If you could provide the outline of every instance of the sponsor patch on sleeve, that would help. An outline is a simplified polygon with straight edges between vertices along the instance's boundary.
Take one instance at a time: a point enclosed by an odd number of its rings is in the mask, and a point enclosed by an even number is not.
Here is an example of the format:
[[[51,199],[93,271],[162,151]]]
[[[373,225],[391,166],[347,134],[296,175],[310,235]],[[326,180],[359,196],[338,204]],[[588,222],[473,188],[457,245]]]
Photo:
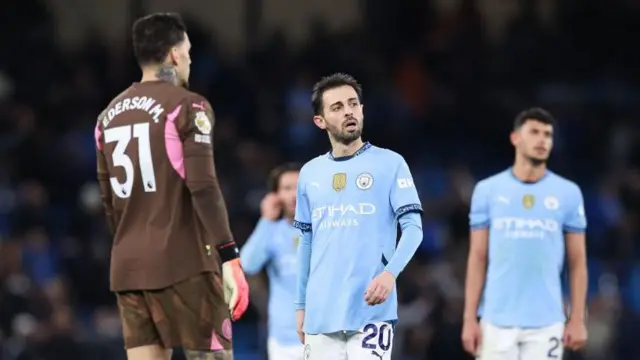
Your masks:
[[[194,122],[197,129],[203,134],[210,134],[212,130],[212,125],[210,120],[205,111],[198,111],[195,115]]]

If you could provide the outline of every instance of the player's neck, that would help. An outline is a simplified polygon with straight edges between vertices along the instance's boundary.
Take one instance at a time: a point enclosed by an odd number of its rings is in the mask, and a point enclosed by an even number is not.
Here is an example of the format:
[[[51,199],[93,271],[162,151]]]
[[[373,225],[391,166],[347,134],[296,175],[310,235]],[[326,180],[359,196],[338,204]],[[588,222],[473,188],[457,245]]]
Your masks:
[[[141,83],[153,81],[163,81],[168,82],[174,85],[178,85],[179,83],[178,77],[176,72],[174,68],[170,66],[160,66],[156,67],[151,67],[143,69]]]
[[[546,164],[533,164],[523,159],[517,159],[512,169],[513,175],[518,179],[523,182],[528,182],[530,183],[539,181],[545,174],[547,170]]]
[[[336,141],[331,140],[332,150],[332,156],[335,158],[350,156],[354,155],[363,145],[364,143],[360,137],[354,141],[348,144],[344,144]]]

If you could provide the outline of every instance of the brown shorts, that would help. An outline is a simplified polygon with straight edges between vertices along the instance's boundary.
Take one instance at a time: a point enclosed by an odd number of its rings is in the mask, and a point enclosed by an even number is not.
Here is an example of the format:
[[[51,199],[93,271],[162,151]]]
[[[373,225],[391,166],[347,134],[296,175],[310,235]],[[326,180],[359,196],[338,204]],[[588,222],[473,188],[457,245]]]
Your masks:
[[[219,275],[211,273],[203,273],[164,289],[145,291],[129,291],[116,293],[123,329],[125,348],[129,349],[147,345],[159,345],[167,349],[175,347],[181,347],[187,350],[210,350],[215,351],[232,349],[232,336],[231,325],[228,307],[224,300],[222,281]]]

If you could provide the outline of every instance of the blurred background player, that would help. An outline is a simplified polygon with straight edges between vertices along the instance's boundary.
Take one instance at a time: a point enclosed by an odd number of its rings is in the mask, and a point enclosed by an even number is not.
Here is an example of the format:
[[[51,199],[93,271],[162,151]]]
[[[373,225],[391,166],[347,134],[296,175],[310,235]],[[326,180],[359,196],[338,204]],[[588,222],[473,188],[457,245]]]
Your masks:
[[[268,323],[268,356],[270,360],[303,360],[303,348],[296,333],[295,307],[294,303],[296,284],[296,252],[300,231],[292,226],[296,203],[296,194],[300,165],[293,163],[288,163],[277,167],[271,171],[268,184],[269,192],[261,202],[261,217],[256,227],[241,251],[240,255],[243,268],[247,274],[256,275],[266,266],[269,282]]]
[[[183,21],[178,14],[160,13],[140,18],[133,26],[133,43],[135,55],[142,70],[142,81],[134,84],[115,98],[99,117],[95,131],[97,148],[98,178],[107,219],[114,233],[111,266],[111,290],[116,292],[128,358],[132,360],[170,359],[172,347],[183,347],[187,359],[232,359],[230,317],[235,320],[241,316],[248,304],[248,289],[229,227],[227,211],[216,177],[212,147],[213,112],[206,99],[187,90],[191,59],[189,53],[191,46]]]
[[[412,257],[422,240],[421,205],[409,168],[400,154],[362,142],[363,112],[361,87],[353,77],[345,74],[334,74],[320,80],[313,88],[312,102],[315,125],[327,132],[332,148],[330,152],[312,159],[302,168],[298,185],[294,226],[303,231],[298,251],[298,281],[296,297],[298,332],[305,345],[305,360],[341,360],[390,359],[397,311],[396,278]],[[396,249],[398,221],[403,231]]]
[[[533,108],[522,112],[516,117],[511,137],[516,153],[514,167],[479,182],[473,193],[470,214],[471,231],[466,283],[464,319],[462,338],[465,349],[483,360],[519,360],[562,359],[564,347],[575,350],[584,346],[587,339],[585,320],[587,277],[585,241],[586,221],[581,190],[576,184],[548,170],[546,164],[553,145],[554,120],[551,114],[541,108]],[[566,323],[561,284],[561,275],[566,251],[568,262],[571,295],[569,317]],[[477,316],[482,319],[479,325]]]

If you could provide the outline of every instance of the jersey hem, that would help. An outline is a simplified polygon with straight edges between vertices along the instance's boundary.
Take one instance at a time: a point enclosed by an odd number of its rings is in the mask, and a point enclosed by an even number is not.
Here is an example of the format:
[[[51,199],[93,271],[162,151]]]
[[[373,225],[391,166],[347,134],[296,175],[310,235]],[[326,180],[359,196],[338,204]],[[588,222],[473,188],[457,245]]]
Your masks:
[[[488,228],[490,224],[489,222],[482,222],[484,223],[474,224],[473,224],[469,226],[470,230],[479,230]]]

